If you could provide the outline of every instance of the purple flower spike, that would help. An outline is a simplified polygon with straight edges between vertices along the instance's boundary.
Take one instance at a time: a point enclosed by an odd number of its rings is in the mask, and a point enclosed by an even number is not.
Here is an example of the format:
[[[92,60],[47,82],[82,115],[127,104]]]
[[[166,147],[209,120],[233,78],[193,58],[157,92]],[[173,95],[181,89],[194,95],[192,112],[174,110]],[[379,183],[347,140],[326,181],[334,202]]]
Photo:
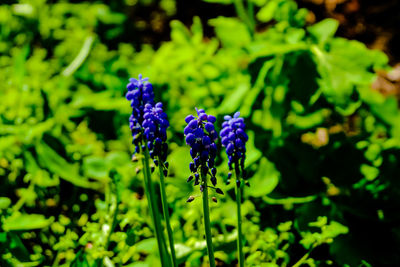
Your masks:
[[[167,152],[168,148],[166,141],[167,137],[166,131],[169,126],[169,123],[167,119],[167,115],[163,112],[162,103],[158,102],[155,106],[150,104],[145,104],[144,114],[144,118],[143,125],[145,138],[148,143],[148,148],[150,152],[150,156],[155,160],[159,157],[162,162],[166,161]]]
[[[189,165],[191,173],[194,173],[195,181],[195,185],[199,184],[199,174],[202,172],[208,174],[210,169],[211,180],[214,185],[216,182],[216,170],[214,166],[217,149],[215,143],[218,137],[213,124],[216,120],[214,116],[206,114],[204,109],[196,109],[198,117],[190,115],[185,118],[185,122],[188,124],[185,128],[184,133],[186,138],[186,142],[191,148],[190,152],[193,160]]]
[[[144,130],[143,125],[145,118],[144,110],[146,105],[154,105],[154,96],[152,84],[148,82],[148,78],[142,78],[142,75],[140,74],[138,79],[131,78],[127,86],[128,91],[126,95],[127,100],[131,102],[132,113],[129,119],[130,128],[132,133],[133,139],[133,143],[136,147],[135,149],[135,153],[140,152],[142,146],[143,138],[143,134]],[[153,127],[149,125],[148,127],[147,133],[152,132]]]
[[[232,165],[235,164],[236,171],[242,171],[243,174],[246,148],[245,145],[248,139],[248,137],[245,131],[245,126],[244,119],[240,117],[240,113],[236,112],[232,117],[228,115],[224,116],[225,120],[222,125],[222,129],[220,133],[220,136],[222,140],[222,145],[226,148],[226,152],[228,156],[229,168],[231,170],[233,169]]]
[[[164,112],[162,103],[154,104],[154,96],[152,83],[148,82],[148,78],[143,78],[140,73],[138,79],[131,78],[127,86],[128,91],[126,94],[126,98],[131,102],[132,112],[129,121],[133,137],[133,143],[135,146],[135,153],[138,153],[147,147],[149,151],[150,157],[154,160],[155,164],[162,164],[165,172],[168,167],[168,163],[166,161],[168,147],[166,143],[167,136],[166,132],[169,125],[167,116]],[[159,158],[161,162],[158,161]]]

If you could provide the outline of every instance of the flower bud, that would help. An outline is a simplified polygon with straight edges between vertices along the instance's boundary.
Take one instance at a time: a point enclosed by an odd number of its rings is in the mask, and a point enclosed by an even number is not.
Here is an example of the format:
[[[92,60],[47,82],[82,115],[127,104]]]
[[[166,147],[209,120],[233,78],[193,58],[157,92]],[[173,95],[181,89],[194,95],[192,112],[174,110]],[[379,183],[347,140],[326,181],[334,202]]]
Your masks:
[[[216,190],[216,193],[223,195],[224,195],[223,191],[219,188],[214,189]]]
[[[195,198],[192,196],[191,196],[185,201],[188,203],[192,202]]]

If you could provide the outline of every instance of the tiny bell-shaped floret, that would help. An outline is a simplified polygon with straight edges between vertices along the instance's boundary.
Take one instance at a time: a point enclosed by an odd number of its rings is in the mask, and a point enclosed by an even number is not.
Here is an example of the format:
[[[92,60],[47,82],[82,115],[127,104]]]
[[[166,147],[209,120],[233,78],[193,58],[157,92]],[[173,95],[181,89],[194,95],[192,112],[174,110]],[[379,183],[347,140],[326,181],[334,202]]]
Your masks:
[[[224,195],[223,191],[219,188],[215,188],[216,193],[223,195]]]
[[[199,176],[199,174],[197,173],[195,173],[195,180],[194,184],[195,186],[199,184],[200,183],[199,179],[200,181]]]

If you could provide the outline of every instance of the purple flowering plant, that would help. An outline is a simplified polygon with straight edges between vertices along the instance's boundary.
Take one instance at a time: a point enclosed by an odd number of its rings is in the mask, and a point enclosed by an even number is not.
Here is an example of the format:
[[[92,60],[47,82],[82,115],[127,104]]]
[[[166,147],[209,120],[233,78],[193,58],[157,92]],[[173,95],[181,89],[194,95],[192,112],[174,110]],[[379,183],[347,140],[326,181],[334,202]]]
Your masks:
[[[221,141],[223,147],[224,145],[228,159],[228,164],[230,172],[235,169],[235,173],[238,173],[236,182],[238,187],[240,187],[240,177],[244,179],[245,175],[244,165],[246,156],[246,143],[248,140],[248,136],[245,131],[246,125],[245,127],[244,119],[240,117],[240,112],[236,112],[232,117],[228,115],[224,116],[224,120],[225,120],[222,124],[222,129],[220,133]],[[232,175],[231,172],[228,175],[229,179]]]
[[[132,142],[135,146],[135,150],[134,154],[142,153],[142,162],[145,181],[145,190],[148,198],[150,211],[153,221],[161,262],[163,266],[177,266],[174,245],[172,230],[170,223],[168,205],[166,198],[165,184],[164,179],[167,174],[168,165],[167,158],[168,147],[167,142],[167,129],[169,125],[168,119],[166,114],[163,110],[163,106],[161,102],[155,104],[153,88],[152,84],[140,74],[139,79],[131,78],[130,82],[127,86],[128,91],[126,97],[131,103],[132,113],[129,119],[130,127],[133,138]],[[154,167],[150,168],[149,163],[150,158],[153,160],[154,164],[159,166],[161,199],[164,218],[168,234],[170,249],[170,253],[166,247],[165,239],[160,218],[157,199],[151,175],[154,171]]]
[[[139,156],[142,160],[146,194],[149,200],[150,213],[153,219],[162,266],[177,266],[172,230],[169,220],[169,212],[166,197],[164,177],[168,174],[168,168],[167,155],[168,151],[167,138],[167,130],[169,126],[168,118],[161,102],[155,103],[154,98],[153,86],[148,80],[140,75],[138,79],[132,78],[127,86],[128,91],[125,97],[131,102],[132,112],[129,120],[133,138],[132,142],[135,146],[135,157]],[[210,266],[215,266],[214,250],[212,242],[208,189],[214,190],[219,194],[223,194],[222,190],[217,187],[217,171],[215,163],[218,152],[216,142],[219,136],[228,157],[229,170],[236,174],[236,194],[238,218],[238,251],[239,267],[244,266],[240,204],[241,206],[241,182],[245,177],[244,165],[246,154],[246,144],[248,137],[245,131],[245,124],[238,111],[232,116],[225,116],[221,131],[219,135],[215,128],[216,117],[208,114],[202,109],[196,109],[197,116],[189,115],[185,118],[186,125],[184,132],[186,144],[190,146],[190,155],[192,160],[189,165],[191,174],[186,182],[194,181],[195,186],[199,185],[202,196],[205,234]],[[161,202],[163,209],[163,213],[168,234],[170,249],[167,249],[159,214],[157,200],[151,176],[155,168],[149,165],[150,158],[155,166],[159,166]],[[190,196],[186,202],[192,202],[196,197]],[[229,171],[228,179],[233,175]],[[212,197],[213,202],[217,202],[216,198]]]
[[[190,154],[193,161],[188,165],[192,174],[188,179],[189,183],[194,177],[194,184],[196,185],[200,184],[200,190],[202,193],[203,211],[206,241],[209,258],[210,266],[215,266],[214,252],[213,248],[209,213],[208,188],[215,189],[217,193],[223,194],[221,189],[215,187],[217,183],[216,176],[217,171],[215,167],[215,160],[217,153],[217,147],[215,142],[218,138],[218,134],[215,129],[214,124],[217,118],[212,115],[207,115],[203,109],[197,109],[196,107],[197,117],[189,115],[184,119],[187,124],[184,130],[186,143],[191,147]],[[194,196],[190,196],[186,202],[190,202],[194,200]],[[210,181],[214,187],[208,186],[208,176],[210,176]]]
[[[228,157],[228,162],[229,170],[235,170],[236,182],[236,189],[235,187],[237,210],[237,222],[238,236],[237,240],[238,258],[239,266],[244,267],[243,240],[242,228],[241,207],[242,195],[241,180],[245,178],[245,173],[244,166],[246,155],[246,143],[248,140],[248,136],[245,131],[245,127],[244,119],[240,117],[240,112],[236,112],[232,117],[228,115],[224,116],[224,120],[220,134],[222,144],[225,148],[226,153]],[[232,175],[231,171],[228,175],[228,180]]]
[[[142,78],[142,74],[139,74],[139,79],[131,78],[127,86],[128,91],[126,94],[126,99],[131,102],[132,113],[129,119],[129,123],[130,127],[133,137],[133,143],[135,146],[135,154],[141,151],[143,139],[143,127],[144,113],[145,105],[147,104],[154,105],[154,95],[153,88],[152,84],[148,82],[148,78]]]

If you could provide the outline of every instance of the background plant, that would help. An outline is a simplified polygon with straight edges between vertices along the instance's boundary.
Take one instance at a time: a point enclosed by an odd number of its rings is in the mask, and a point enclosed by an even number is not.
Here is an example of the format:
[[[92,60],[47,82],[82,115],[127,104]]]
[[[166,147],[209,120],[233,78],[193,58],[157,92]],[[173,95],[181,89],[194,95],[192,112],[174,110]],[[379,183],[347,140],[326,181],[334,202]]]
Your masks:
[[[298,8],[294,1],[261,0],[242,3],[246,16],[221,16],[207,20],[200,16],[184,22],[172,20],[169,41],[144,44],[147,27],[163,20],[152,17],[151,23],[139,17],[132,23],[129,11],[161,10],[165,17],[179,15],[180,2],[168,1],[114,1],[109,5],[98,3],[70,3],[62,1],[5,1],[0,7],[0,176],[1,211],[0,242],[0,266],[11,266],[21,262],[31,266],[50,265],[92,264],[99,259],[108,264],[157,266],[159,262],[155,240],[148,226],[151,222],[143,189],[142,177],[130,160],[131,140],[127,122],[130,110],[123,96],[127,79],[141,74],[152,79],[158,100],[162,100],[171,124],[168,134],[170,168],[166,190],[172,211],[171,218],[178,262],[191,266],[200,266],[206,253],[200,214],[200,202],[192,202],[190,209],[184,201],[197,190],[186,183],[190,158],[183,139],[184,116],[198,106],[217,116],[217,125],[221,124],[223,115],[239,110],[246,120],[249,134],[246,164],[251,186],[245,192],[243,206],[246,265],[257,266],[267,262],[273,266],[292,266],[308,253],[305,261],[310,265],[332,264],[353,266],[363,264],[379,265],[399,263],[398,190],[400,124],[397,100],[392,96],[385,96],[369,88],[378,70],[388,70],[387,57],[381,52],[367,49],[362,43],[335,37],[338,23],[330,18],[309,26],[306,22],[307,10]],[[225,210],[235,210],[234,183],[223,187],[226,197],[211,205],[212,234],[215,238],[215,257],[229,266],[236,262],[235,235],[235,216]],[[217,155],[219,179],[228,176],[226,157]],[[229,0],[206,4],[209,9],[234,9],[234,3]],[[120,176],[115,184],[109,174],[113,168]],[[114,214],[116,210],[116,228],[111,232]]]

